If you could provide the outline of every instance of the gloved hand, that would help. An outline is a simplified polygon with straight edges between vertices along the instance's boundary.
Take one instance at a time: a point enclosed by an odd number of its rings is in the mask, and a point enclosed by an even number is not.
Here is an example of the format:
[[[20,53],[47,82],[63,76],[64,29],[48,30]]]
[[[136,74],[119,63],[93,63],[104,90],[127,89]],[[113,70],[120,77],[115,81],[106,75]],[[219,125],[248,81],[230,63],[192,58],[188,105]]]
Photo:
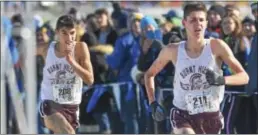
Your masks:
[[[212,85],[218,86],[223,85],[225,85],[225,80],[224,76],[222,76],[218,74],[217,73],[212,71],[213,70],[207,70],[206,74],[204,75],[206,75],[206,79],[209,84]]]
[[[157,101],[153,101],[155,102],[152,102],[150,106],[152,111],[152,116],[154,120],[158,121],[162,121],[166,118],[165,109],[160,105],[159,104]]]

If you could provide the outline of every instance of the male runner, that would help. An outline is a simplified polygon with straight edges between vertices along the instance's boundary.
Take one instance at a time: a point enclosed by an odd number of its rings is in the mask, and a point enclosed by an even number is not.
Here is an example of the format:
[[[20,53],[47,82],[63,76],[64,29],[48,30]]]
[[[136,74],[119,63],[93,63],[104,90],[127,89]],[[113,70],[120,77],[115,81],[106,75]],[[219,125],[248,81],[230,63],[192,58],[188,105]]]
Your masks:
[[[45,65],[43,71],[43,80],[41,86],[41,99],[40,112],[45,126],[52,131],[57,134],[75,134],[75,129],[79,126],[78,119],[79,105],[81,100],[83,81],[88,85],[91,85],[93,82],[93,75],[92,66],[90,61],[90,57],[87,45],[83,42],[75,42],[76,33],[75,26],[76,25],[74,20],[70,15],[65,15],[60,17],[57,21],[56,28],[56,34],[58,38],[58,42],[52,42],[49,47],[45,60]]]
[[[226,43],[219,39],[204,39],[204,32],[207,26],[207,19],[206,21],[207,11],[205,5],[199,2],[196,3],[189,3],[184,8],[184,18],[182,22],[187,31],[187,40],[176,44],[171,44],[162,49],[158,57],[145,74],[145,84],[153,114],[153,118],[158,121],[165,119],[165,110],[155,101],[154,94],[154,77],[168,62],[172,62],[175,66],[174,91],[173,90],[174,96],[173,102],[174,108],[171,109],[171,113],[170,115],[172,127],[175,134],[202,134],[200,133],[212,134],[219,133],[223,125],[222,121],[223,117],[220,111],[220,104],[224,95],[224,85],[239,85],[248,84],[249,78],[243,68],[233,55],[232,52]],[[224,62],[234,70],[236,74],[229,76],[223,77],[221,69],[221,63]]]

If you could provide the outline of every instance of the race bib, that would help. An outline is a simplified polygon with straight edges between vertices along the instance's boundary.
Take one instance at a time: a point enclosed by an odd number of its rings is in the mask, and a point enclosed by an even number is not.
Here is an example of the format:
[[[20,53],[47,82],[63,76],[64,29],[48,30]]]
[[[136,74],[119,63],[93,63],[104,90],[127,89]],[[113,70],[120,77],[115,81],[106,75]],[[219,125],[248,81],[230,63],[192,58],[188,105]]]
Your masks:
[[[202,93],[202,92],[197,94],[195,93],[190,93],[185,96],[186,103],[187,105],[187,109],[190,115],[191,113],[191,115],[205,112],[213,112],[218,111],[218,107],[216,105],[216,101],[214,101],[212,96],[210,92],[206,93]]]
[[[71,85],[57,84],[53,86],[53,92],[54,100],[59,103],[64,103],[62,104],[68,103],[74,100],[75,98],[76,90],[77,89],[72,86],[74,85]]]

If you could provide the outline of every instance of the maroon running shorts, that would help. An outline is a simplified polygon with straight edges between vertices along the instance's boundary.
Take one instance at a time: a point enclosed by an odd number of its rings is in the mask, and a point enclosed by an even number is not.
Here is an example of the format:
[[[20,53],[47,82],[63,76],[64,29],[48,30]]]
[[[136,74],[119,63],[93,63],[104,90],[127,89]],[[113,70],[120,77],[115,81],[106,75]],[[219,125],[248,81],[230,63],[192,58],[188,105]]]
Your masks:
[[[63,115],[66,119],[71,125],[74,129],[78,128],[79,126],[79,121],[78,117],[79,105],[75,105],[61,104],[55,102],[51,100],[45,100],[40,104],[40,108],[39,110],[42,120],[44,126],[44,119],[43,121],[44,116],[48,116],[57,112],[58,112]]]
[[[223,122],[223,117],[221,113],[222,112],[207,112],[193,115],[189,115],[189,114],[187,111],[181,110],[177,108],[172,108],[170,112],[170,119],[172,127],[173,128],[192,128],[195,132],[197,134],[219,134],[224,125]]]

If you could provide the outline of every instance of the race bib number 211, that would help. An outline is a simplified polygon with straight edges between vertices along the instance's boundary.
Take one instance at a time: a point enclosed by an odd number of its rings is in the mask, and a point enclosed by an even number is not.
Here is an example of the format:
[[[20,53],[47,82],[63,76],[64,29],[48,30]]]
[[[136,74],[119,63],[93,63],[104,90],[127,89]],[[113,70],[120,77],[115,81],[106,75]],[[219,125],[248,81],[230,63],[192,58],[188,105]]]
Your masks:
[[[187,96],[186,94],[186,99],[187,107],[189,114],[196,114],[206,112],[212,112],[216,110],[216,108],[213,104],[212,100],[212,96],[209,95],[211,94],[202,94],[198,95],[194,94],[188,94]]]

